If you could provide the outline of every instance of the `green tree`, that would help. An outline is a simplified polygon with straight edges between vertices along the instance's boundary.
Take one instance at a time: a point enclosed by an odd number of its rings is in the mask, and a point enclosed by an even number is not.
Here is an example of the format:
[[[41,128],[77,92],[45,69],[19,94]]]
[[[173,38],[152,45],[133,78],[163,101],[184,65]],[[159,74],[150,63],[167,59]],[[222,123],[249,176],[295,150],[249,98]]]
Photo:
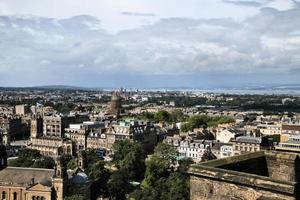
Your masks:
[[[146,162],[146,167],[145,178],[142,183],[142,186],[146,188],[147,187],[153,187],[153,186],[159,178],[168,176],[171,169],[171,166],[175,164],[176,158],[177,156],[177,152],[175,148],[165,143],[159,143],[156,147],[152,156],[150,160]]]
[[[126,195],[130,193],[132,188],[129,182],[129,178],[127,173],[126,170],[123,170],[121,169],[112,174],[108,182],[108,188],[110,199],[117,200],[122,200],[126,199]]]
[[[156,121],[163,122],[171,122],[171,117],[170,113],[164,110],[159,110],[161,111],[156,112],[154,116],[154,120]]]
[[[92,186],[92,195],[95,197],[97,197],[101,195],[105,196],[109,194],[108,193],[107,183],[109,179],[110,175],[109,169],[105,168],[105,161],[101,161],[101,160],[93,164],[90,168],[89,174],[88,174],[90,178],[94,180],[94,182]]]
[[[170,112],[171,123],[172,122],[177,123],[175,122],[180,122],[184,121],[185,117],[182,111],[183,110],[177,109]]]
[[[113,145],[112,149],[113,153],[112,158],[113,161],[119,169],[122,168],[122,169],[127,171],[128,175],[131,180],[142,180],[144,175],[145,169],[145,155],[143,147],[141,143],[128,140],[121,140],[123,141],[118,141]]]

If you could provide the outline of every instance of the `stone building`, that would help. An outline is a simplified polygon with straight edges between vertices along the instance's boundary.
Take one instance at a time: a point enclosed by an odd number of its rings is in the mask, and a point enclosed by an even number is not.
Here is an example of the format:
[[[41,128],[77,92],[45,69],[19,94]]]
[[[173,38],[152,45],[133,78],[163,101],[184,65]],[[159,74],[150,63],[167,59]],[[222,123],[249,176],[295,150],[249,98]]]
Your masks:
[[[299,155],[295,153],[291,153],[274,151],[261,151],[232,157],[210,161],[191,166],[188,171],[190,178],[190,199],[193,200],[249,200],[294,200],[299,199],[299,184],[300,177],[299,172],[300,168],[299,159]]]
[[[98,140],[96,139],[99,132],[101,135],[101,130],[105,130],[104,123],[102,122],[92,122],[88,121],[90,122],[85,122],[78,124],[70,124],[68,128],[65,129],[66,134],[65,132],[67,138],[71,139],[74,143],[73,149],[76,154],[81,150],[85,150],[88,148],[95,149],[100,147],[97,142]],[[95,138],[95,141],[92,140]]]
[[[27,105],[16,105],[15,108],[15,114],[17,115],[24,116],[28,113],[28,109],[29,110]]]
[[[11,141],[22,137],[22,123],[21,118],[17,117],[14,117],[0,116],[0,133],[2,137],[3,142],[5,145],[9,145]]]
[[[87,124],[77,124],[75,129],[75,125],[70,127],[66,129],[66,136],[73,141],[76,151],[84,149],[97,149],[101,148],[109,151],[114,143],[118,140],[122,140],[127,139],[141,142],[144,146],[145,150],[149,152],[153,150],[157,142],[158,135],[156,127],[152,124],[148,123],[144,123],[140,121],[125,121],[121,121],[115,124],[110,124],[104,128],[104,124],[94,124],[94,128],[93,128]]]
[[[229,142],[231,143],[233,147],[234,155],[244,154],[245,153],[252,152],[256,152],[261,150],[261,146],[262,140],[260,137],[244,136],[240,136],[235,139],[233,139]]]
[[[27,147],[31,149],[39,150],[42,155],[51,156],[57,156],[63,154],[73,155],[73,146],[72,141],[66,138],[64,134],[65,133],[66,119],[58,116],[49,116],[42,119],[34,117],[31,121],[31,134],[30,141],[27,146]]]
[[[0,167],[0,198],[4,200],[63,200],[65,195],[65,191],[67,186],[68,176],[66,172],[66,168],[62,164],[61,160],[57,158],[55,169],[42,169],[34,168],[12,167],[7,167],[7,157],[4,146],[1,146],[0,151],[0,160],[1,158]]]
[[[3,115],[10,116],[14,115],[14,113],[15,111],[13,106],[1,105],[0,108],[0,114]]]
[[[129,120],[125,121],[121,121],[117,124],[111,125],[105,133],[101,136],[103,140],[106,140],[106,147],[109,151],[115,142],[114,141],[127,139],[140,142],[144,145],[146,152],[151,152],[154,148],[157,143],[158,132],[155,126],[149,122],[145,123],[142,121],[130,120],[132,121]]]

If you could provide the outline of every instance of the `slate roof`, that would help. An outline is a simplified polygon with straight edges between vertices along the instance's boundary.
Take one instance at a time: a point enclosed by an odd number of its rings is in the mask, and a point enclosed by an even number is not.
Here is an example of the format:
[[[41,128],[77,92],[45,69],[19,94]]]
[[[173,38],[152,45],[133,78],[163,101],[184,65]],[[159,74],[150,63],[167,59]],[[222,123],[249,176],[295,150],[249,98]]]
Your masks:
[[[44,169],[32,168],[12,167],[8,167],[0,171],[0,184],[9,184],[17,186],[31,186],[34,179],[34,183],[39,183],[45,186],[51,186],[52,184],[52,178],[54,174],[54,170],[52,169]]]

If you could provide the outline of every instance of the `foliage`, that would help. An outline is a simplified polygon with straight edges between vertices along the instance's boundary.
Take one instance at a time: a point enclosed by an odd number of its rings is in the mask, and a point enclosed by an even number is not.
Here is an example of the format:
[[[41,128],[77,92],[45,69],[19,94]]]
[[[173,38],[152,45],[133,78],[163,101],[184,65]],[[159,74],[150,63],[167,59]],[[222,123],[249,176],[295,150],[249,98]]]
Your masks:
[[[142,112],[141,114],[135,116],[136,118],[147,121],[154,121],[168,123],[175,123],[183,121],[185,118],[184,114],[183,113],[180,109],[175,109],[177,110],[171,110],[173,111],[169,112],[165,110],[161,110],[155,113],[146,112]]]
[[[231,117],[224,116],[210,117],[206,115],[195,115],[188,118],[187,122],[182,125],[181,130],[181,131],[185,132],[192,131],[193,129],[202,127],[205,128],[208,126],[216,126],[219,124],[230,123],[234,122],[234,119],[230,118]]]
[[[82,153],[86,154],[83,156],[86,156],[87,160],[86,159],[87,164],[87,168],[85,170],[86,173],[89,174],[91,170],[91,167],[101,159],[97,156],[96,151],[95,149],[89,149],[89,150],[82,152]]]
[[[153,187],[157,180],[162,177],[167,177],[169,174],[170,169],[171,171],[171,166],[175,164],[177,153],[176,149],[169,145],[165,143],[159,143],[156,147],[152,156],[150,160],[146,162],[146,167],[145,178],[142,183],[142,186],[146,188],[147,187]]]
[[[129,182],[129,180],[128,173],[124,170],[121,169],[112,174],[108,182],[108,188],[110,199],[121,200],[126,199],[126,194],[129,194],[132,188]]]
[[[154,120],[156,121],[163,122],[169,122],[171,121],[171,117],[170,113],[164,110],[159,110],[161,111],[156,112],[154,116]]]
[[[185,159],[179,162],[179,166],[175,172],[172,167],[176,163],[174,162],[177,155],[176,151],[173,147],[169,145],[164,143],[160,143],[155,149],[153,154],[146,164],[146,169],[145,178],[142,183],[142,188],[134,191],[130,196],[130,199],[143,200],[150,200],[154,199],[159,200],[184,200],[189,199],[189,183],[187,174],[185,172],[190,164],[192,163],[192,159]]]
[[[145,155],[143,147],[141,143],[128,140],[122,140],[114,143],[112,149],[113,152],[112,159],[115,164],[119,169],[121,168],[127,172],[130,180],[139,180],[143,179],[143,177],[145,170]]]
[[[110,177],[110,173],[108,169],[104,167],[106,165],[105,161],[99,160],[90,167],[89,176],[90,178],[94,180],[94,182],[92,186],[92,195],[95,196],[104,195],[102,196],[108,195],[108,192],[107,183]]]
[[[39,152],[38,150],[24,149],[19,154],[18,158],[9,161],[9,166],[19,167],[23,167],[42,168],[53,169],[55,164],[54,160],[50,157],[42,156]]]

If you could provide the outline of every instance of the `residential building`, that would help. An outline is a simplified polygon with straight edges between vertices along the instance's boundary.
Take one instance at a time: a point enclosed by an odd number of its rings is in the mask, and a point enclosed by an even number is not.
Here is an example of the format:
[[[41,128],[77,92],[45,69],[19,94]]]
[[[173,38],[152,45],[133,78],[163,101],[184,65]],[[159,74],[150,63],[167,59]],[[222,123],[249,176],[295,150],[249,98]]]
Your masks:
[[[234,155],[237,155],[251,152],[255,152],[260,151],[261,147],[261,145],[262,139],[259,137],[245,136],[241,136],[234,139],[233,139],[229,142],[233,145]]]
[[[290,136],[288,140],[283,142],[281,142],[276,146],[275,147],[276,150],[287,151],[293,152],[297,152],[300,153],[300,135],[293,135],[295,136]]]

